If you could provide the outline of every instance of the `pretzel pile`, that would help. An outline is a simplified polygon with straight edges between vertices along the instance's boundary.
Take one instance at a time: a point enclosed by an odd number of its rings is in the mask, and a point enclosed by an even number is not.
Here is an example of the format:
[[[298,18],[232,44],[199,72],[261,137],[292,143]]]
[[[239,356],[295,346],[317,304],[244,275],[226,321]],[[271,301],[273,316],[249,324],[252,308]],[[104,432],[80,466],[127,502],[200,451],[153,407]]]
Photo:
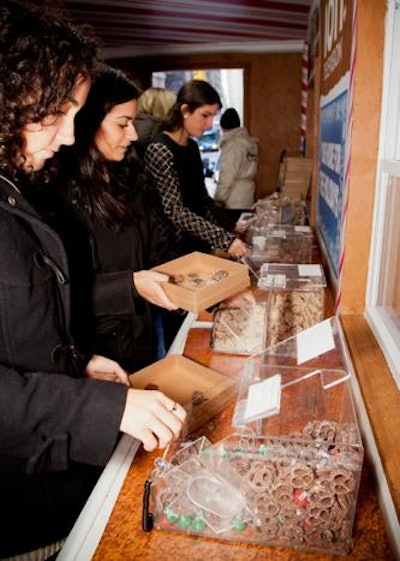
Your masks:
[[[251,306],[222,308],[216,312],[214,320],[212,336],[212,346],[214,351],[230,353],[253,353],[262,351],[265,347],[266,316],[265,307],[259,303]]]
[[[271,299],[268,323],[268,345],[272,346],[320,322],[324,319],[325,296],[324,288],[314,287],[308,290],[306,285],[300,290],[275,290]]]
[[[310,421],[298,432],[286,436],[253,438],[239,436],[222,441],[222,445],[206,447],[197,457],[190,447],[179,452],[172,463],[173,468],[151,484],[155,495],[155,513],[156,527],[173,529],[210,536],[220,535],[229,539],[238,539],[239,532],[243,541],[318,551],[344,554],[350,552],[352,540],[352,528],[363,458],[363,453],[356,423],[341,424],[324,419]],[[243,507],[241,511],[226,517],[209,506],[229,498],[225,493],[221,497],[207,496],[207,489],[195,502],[189,492],[192,480],[200,477],[204,481],[209,478],[210,483],[225,481],[243,497]],[[209,507],[201,506],[198,501]]]
[[[293,235],[286,238],[274,238],[270,236],[266,238],[265,257],[265,261],[272,263],[283,263],[287,264],[296,263],[310,263],[312,250],[309,238],[299,235]]]
[[[356,428],[351,425],[340,425],[331,421],[312,421],[305,426],[301,434],[282,442],[271,440],[262,451],[255,454],[233,454],[229,463],[241,480],[241,489],[255,515],[254,524],[261,543],[274,542],[296,546],[305,546],[316,549],[328,544],[337,547],[339,551],[346,551],[351,541],[352,522],[356,504],[359,477],[362,463],[362,451],[349,445],[355,435]]]

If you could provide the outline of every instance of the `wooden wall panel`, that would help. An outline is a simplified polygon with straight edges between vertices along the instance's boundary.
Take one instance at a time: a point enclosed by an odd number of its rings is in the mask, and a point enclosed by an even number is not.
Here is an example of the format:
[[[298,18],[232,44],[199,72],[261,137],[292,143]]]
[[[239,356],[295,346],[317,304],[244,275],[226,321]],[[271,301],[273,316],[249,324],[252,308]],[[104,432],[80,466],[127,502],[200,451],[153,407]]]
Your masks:
[[[300,118],[301,96],[301,53],[297,54],[272,54],[255,57],[252,63],[252,68],[250,85],[251,133],[260,138],[260,167],[257,179],[257,190],[259,198],[275,189],[278,177],[279,159],[282,150],[298,151],[300,147]]]
[[[343,275],[341,312],[346,313],[362,313],[365,308],[366,289],[369,261],[375,190],[380,120],[386,3],[379,0],[372,0],[358,9],[358,16],[353,121],[353,128],[351,146],[351,169],[346,232],[345,237],[345,257]]]
[[[257,197],[260,198],[274,191],[277,184],[280,154],[283,149],[298,150],[300,145],[301,67],[301,53],[265,53],[255,54],[223,53],[199,55],[174,56],[151,58],[123,59],[108,61],[112,64],[127,71],[141,83],[142,87],[149,87],[152,71],[198,68],[244,68],[245,73],[244,112],[245,123],[250,133],[260,139],[260,163],[257,178]]]

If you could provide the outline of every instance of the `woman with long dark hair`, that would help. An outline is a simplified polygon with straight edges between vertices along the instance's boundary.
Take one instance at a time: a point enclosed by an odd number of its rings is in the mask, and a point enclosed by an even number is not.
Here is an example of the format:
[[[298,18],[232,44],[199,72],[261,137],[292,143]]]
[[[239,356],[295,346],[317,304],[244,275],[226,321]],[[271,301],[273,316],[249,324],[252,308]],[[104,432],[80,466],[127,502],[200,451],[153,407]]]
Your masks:
[[[162,224],[145,198],[145,178],[131,149],[131,143],[138,138],[133,123],[137,110],[139,91],[135,85],[122,71],[103,65],[96,74],[84,108],[80,112],[76,120],[76,145],[63,151],[60,175],[64,213],[56,217],[56,223],[71,253],[71,262],[79,263],[79,270],[75,271],[77,277],[82,277],[82,268],[88,270],[84,278],[91,279],[73,300],[78,307],[79,326],[80,340],[91,351],[114,359],[131,373],[155,361],[157,357],[158,340],[155,325],[155,308],[150,302],[174,310],[160,283],[168,278],[148,269],[168,259],[169,249],[162,231]],[[83,307],[87,312],[87,317],[92,319],[94,330],[93,337],[89,339],[90,327],[81,320]]]
[[[170,236],[177,248],[182,254],[189,251],[198,250],[209,252],[213,250],[225,250],[231,257],[238,258],[247,253],[247,246],[233,233],[218,225],[218,209],[213,199],[209,196],[205,185],[203,167],[198,146],[192,137],[199,138],[212,126],[214,118],[221,109],[221,101],[217,92],[207,81],[193,80],[183,84],[177,95],[177,100],[172,109],[163,131],[147,147],[144,158],[145,169],[150,177],[155,200],[167,222]]]

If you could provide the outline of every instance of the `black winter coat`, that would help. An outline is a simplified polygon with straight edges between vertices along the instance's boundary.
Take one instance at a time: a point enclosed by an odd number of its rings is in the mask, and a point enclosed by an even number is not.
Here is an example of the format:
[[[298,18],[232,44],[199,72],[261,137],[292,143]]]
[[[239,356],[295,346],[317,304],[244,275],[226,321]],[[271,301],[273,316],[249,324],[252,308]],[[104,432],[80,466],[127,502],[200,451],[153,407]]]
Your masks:
[[[79,286],[79,293],[73,293],[73,324],[73,331],[83,348],[115,360],[129,372],[133,372],[155,361],[157,357],[157,335],[155,327],[155,314],[157,309],[139,296],[133,284],[133,272],[149,269],[169,259],[169,251],[162,224],[145,199],[145,178],[136,166],[130,167],[123,163],[114,165],[110,170],[118,171],[125,181],[113,184],[113,176],[111,175],[112,192],[116,196],[122,196],[130,211],[130,221],[117,230],[98,219],[89,217],[88,212],[77,203],[75,186],[77,179],[69,180],[68,185],[59,185],[57,190],[59,205],[55,218],[56,226],[65,243],[73,272],[76,277],[75,286]],[[81,322],[84,309],[86,322]],[[91,279],[89,284],[84,283],[85,279]]]
[[[70,328],[70,295],[69,272],[65,250],[59,236],[47,225],[23,196],[16,184],[0,171],[0,435],[0,473],[30,473],[68,469],[70,462],[79,462],[95,465],[105,465],[109,458],[117,441],[120,422],[125,404],[127,388],[122,385],[83,378],[74,358],[74,348]]]

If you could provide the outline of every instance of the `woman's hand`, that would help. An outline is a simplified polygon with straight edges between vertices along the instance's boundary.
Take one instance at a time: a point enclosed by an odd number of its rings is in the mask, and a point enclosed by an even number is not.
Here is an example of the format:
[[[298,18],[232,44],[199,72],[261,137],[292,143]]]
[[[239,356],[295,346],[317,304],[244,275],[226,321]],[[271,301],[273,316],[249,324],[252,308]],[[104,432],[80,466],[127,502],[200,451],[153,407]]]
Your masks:
[[[89,378],[120,383],[130,386],[128,375],[117,362],[99,355],[93,355],[86,367],[85,371],[85,375]]]
[[[126,403],[120,426],[121,431],[141,441],[146,451],[151,451],[157,448],[164,448],[174,439],[178,438],[186,417],[186,411],[182,406],[176,403],[161,392],[156,390],[140,390],[130,389],[128,391]]]
[[[228,249],[228,253],[230,257],[236,258],[240,258],[241,257],[249,252],[249,248],[248,247],[244,242],[237,238],[231,244]]]
[[[175,310],[179,308],[170,301],[162,287],[162,283],[169,280],[169,276],[155,271],[143,270],[133,273],[133,282],[136,289],[140,296],[147,300],[149,302],[153,304],[169,310]]]
[[[244,233],[248,229],[249,225],[249,224],[248,220],[238,220],[236,223],[234,228],[233,231],[235,234],[240,235]]]

